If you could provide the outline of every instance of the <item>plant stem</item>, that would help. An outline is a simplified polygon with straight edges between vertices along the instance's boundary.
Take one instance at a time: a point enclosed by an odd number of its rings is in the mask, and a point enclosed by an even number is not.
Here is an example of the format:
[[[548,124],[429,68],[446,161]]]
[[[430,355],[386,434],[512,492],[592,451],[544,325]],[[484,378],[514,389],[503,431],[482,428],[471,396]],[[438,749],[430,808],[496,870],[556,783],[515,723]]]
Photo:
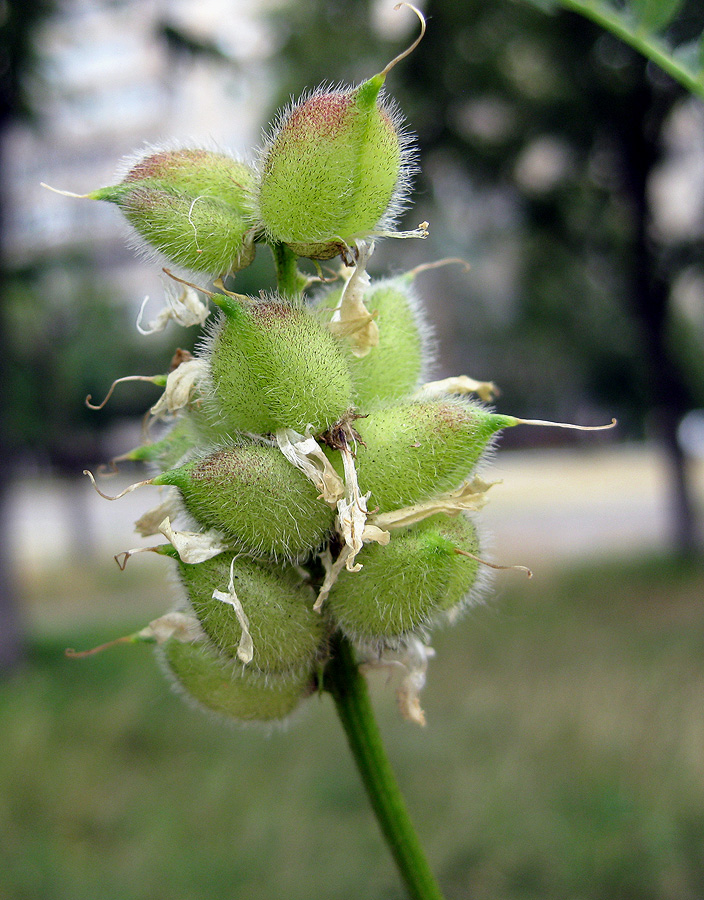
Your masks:
[[[281,295],[292,299],[300,293],[300,280],[297,265],[297,257],[285,244],[281,243],[271,244],[275,264],[278,290]]]
[[[384,748],[372,707],[365,679],[358,670],[352,647],[345,637],[336,635],[333,641],[332,656],[324,672],[324,686],[332,695],[350,747],[377,819],[401,876],[412,900],[442,900],[442,894],[429,866],[412,823]]]

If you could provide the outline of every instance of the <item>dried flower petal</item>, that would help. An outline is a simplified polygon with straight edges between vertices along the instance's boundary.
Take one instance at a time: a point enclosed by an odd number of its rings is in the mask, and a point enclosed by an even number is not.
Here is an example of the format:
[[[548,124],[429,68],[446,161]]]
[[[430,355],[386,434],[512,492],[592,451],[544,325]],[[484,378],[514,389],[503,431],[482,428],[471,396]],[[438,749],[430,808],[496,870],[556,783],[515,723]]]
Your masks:
[[[334,333],[348,338],[351,351],[357,357],[365,357],[379,342],[379,334],[378,327],[366,307],[364,301],[364,296],[370,284],[370,278],[365,268],[375,246],[372,241],[369,245],[363,241],[357,241],[358,258],[356,264],[350,273],[343,289],[340,304],[334,312],[328,327]]]
[[[253,643],[249,628],[249,621],[235,590],[234,583],[234,565],[236,557],[233,557],[230,566],[230,576],[227,591],[213,590],[212,598],[232,606],[241,628],[241,635],[238,646],[237,653],[238,658],[245,664],[252,661],[254,649]]]
[[[223,536],[215,528],[205,532],[197,532],[177,531],[172,528],[168,515],[158,527],[157,531],[165,536],[178,552],[181,560],[188,564],[196,564],[209,559],[225,551],[227,547]]]
[[[135,523],[135,530],[141,537],[148,537],[160,533],[160,527],[165,518],[173,516],[178,512],[178,500],[176,494],[172,494],[156,507],[143,514]]]
[[[370,517],[370,526],[376,526],[383,529],[403,528],[418,523],[431,516],[441,513],[449,515],[455,515],[464,510],[478,511],[486,504],[486,493],[497,482],[487,483],[478,476],[473,476],[456,489],[439,495],[424,502]]]
[[[320,492],[320,498],[334,507],[345,492],[345,487],[344,483],[335,470],[320,446],[313,437],[302,435],[292,429],[287,428],[277,430],[275,437],[280,450],[289,462],[305,474]]]
[[[466,394],[473,393],[478,395],[482,401],[488,402],[492,400],[499,391],[493,382],[478,381],[467,376],[463,375],[426,383],[421,387],[416,396],[425,398],[453,394]]]
[[[136,633],[135,638],[139,640],[152,641],[162,644],[171,639],[175,639],[183,643],[190,643],[204,640],[205,636],[196,617],[190,614],[176,611],[166,614],[150,622],[148,626]]]
[[[380,656],[372,656],[362,664],[362,671],[386,670],[390,676],[399,671],[403,674],[396,693],[399,710],[404,718],[421,726],[425,726],[426,722],[425,715],[420,704],[420,693],[425,684],[428,660],[435,656],[435,650],[415,636],[410,636],[402,649],[393,651],[387,650]]]
[[[185,327],[204,324],[210,313],[207,302],[202,301],[193,287],[182,283],[175,284],[171,281],[164,282],[165,298],[165,305],[156,318],[147,324],[146,328],[142,327],[144,312],[149,296],[145,297],[138,316],[136,326],[140,334],[147,335],[162,332],[170,321]]]
[[[208,371],[207,361],[201,359],[193,358],[183,362],[168,375],[164,392],[159,400],[151,409],[150,413],[153,419],[163,418],[187,406],[191,401],[198,384],[202,382],[206,376]]]

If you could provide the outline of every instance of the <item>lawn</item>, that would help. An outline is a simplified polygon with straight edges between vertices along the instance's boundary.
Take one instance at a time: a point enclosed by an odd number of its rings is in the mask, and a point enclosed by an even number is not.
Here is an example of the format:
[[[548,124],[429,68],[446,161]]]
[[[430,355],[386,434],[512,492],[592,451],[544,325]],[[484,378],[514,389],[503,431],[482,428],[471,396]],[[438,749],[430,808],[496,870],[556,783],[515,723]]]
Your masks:
[[[388,749],[430,859],[449,900],[700,900],[704,893],[704,565],[659,558],[549,570],[529,581],[514,572],[500,577],[490,602],[469,612],[456,627],[438,633],[424,703],[429,725],[423,730],[398,719],[392,691],[377,677],[371,687]],[[101,567],[38,573],[24,580],[32,637],[27,666],[0,686],[0,900],[275,900],[397,900],[403,896],[350,760],[329,697],[314,697],[286,730],[271,734],[228,727],[189,707],[171,692],[148,646],[121,646],[81,661],[63,657],[65,646],[84,648],[137,628],[167,607],[169,591],[163,584],[164,559],[120,572]]]

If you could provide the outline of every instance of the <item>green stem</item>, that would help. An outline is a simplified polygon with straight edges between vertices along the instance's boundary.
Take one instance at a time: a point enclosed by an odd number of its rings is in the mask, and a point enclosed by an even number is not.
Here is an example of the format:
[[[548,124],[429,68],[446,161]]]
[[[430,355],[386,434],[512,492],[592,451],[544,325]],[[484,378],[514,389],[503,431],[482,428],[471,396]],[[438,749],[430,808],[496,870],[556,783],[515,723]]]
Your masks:
[[[276,269],[277,287],[280,294],[293,299],[301,292],[301,282],[297,266],[297,257],[285,244],[281,243],[271,244]]]
[[[412,900],[442,900],[442,894],[429,866],[411,821],[386,753],[374,715],[365,680],[358,669],[352,646],[344,637],[336,636],[332,647],[333,655],[324,672],[324,686],[332,695],[350,747],[378,822]]]
[[[654,62],[691,92],[704,98],[704,73],[700,70],[698,74],[674,57],[665,42],[649,32],[639,29],[620,11],[599,0],[558,0],[561,6],[584,16],[610,32]]]

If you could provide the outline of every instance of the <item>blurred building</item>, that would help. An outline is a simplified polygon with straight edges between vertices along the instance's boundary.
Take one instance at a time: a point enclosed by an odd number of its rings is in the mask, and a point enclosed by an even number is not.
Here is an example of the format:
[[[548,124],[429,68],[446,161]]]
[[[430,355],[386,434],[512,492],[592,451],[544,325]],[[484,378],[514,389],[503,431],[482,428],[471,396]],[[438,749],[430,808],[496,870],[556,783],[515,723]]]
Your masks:
[[[107,204],[83,202],[58,196],[41,187],[41,182],[81,194],[114,181],[118,160],[148,145],[166,141],[215,145],[244,156],[258,143],[263,109],[270,100],[270,76],[266,61],[275,49],[272,28],[267,24],[266,13],[273,3],[263,0],[254,3],[237,0],[150,0],[141,3],[136,0],[63,0],[37,34],[35,44],[40,63],[28,87],[37,116],[33,124],[15,124],[5,136],[4,192],[7,211],[5,250],[12,268],[44,256],[57,256],[77,248],[88,251],[107,271],[119,265],[122,290],[130,291],[130,280],[139,298],[148,291],[143,282],[146,267],[136,267],[123,239],[128,231],[116,209]]]

